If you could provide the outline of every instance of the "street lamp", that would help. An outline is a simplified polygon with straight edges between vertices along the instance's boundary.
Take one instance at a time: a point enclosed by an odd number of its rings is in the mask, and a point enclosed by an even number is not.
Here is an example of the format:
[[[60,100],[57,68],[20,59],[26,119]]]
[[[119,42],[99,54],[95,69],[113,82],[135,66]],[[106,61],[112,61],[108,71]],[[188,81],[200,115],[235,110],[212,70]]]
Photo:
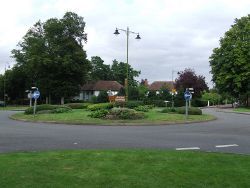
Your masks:
[[[130,32],[131,34],[135,34],[136,36],[135,40],[136,39],[141,39],[140,35],[138,35],[140,34],[129,30],[129,28],[128,26],[126,30],[124,29],[122,29],[116,28],[114,33],[115,35],[119,35],[120,34],[119,31],[120,29],[120,31],[124,31],[126,33],[127,41],[126,39],[127,43],[127,71],[126,69],[127,76],[126,76],[127,78],[125,80],[125,87],[126,97],[126,101],[128,101],[128,84],[129,86],[128,80],[129,76],[128,63],[128,50],[129,36]]]

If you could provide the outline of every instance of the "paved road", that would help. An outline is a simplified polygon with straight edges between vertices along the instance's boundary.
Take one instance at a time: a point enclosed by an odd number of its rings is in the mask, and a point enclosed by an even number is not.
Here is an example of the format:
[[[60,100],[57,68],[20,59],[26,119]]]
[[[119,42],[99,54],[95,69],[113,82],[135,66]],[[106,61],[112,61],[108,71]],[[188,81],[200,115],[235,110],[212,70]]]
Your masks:
[[[8,116],[17,112],[5,111],[0,111],[0,152],[27,151],[54,150],[67,149],[101,149],[134,148],[149,148],[181,150],[185,149],[194,149],[206,151],[231,152],[236,153],[245,153],[250,154],[250,115],[228,113],[218,112],[214,109],[206,109],[204,113],[211,113],[219,118],[215,121],[182,125],[143,126],[90,126],[70,125],[54,124],[34,123],[22,122],[8,119]]]

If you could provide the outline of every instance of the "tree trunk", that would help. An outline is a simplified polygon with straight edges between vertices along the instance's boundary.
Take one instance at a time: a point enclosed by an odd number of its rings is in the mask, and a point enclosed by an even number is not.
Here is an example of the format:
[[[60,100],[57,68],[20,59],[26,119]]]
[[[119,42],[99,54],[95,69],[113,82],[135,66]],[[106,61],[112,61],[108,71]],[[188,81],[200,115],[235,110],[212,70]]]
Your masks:
[[[49,104],[49,98],[50,97],[46,96],[46,104]]]
[[[61,97],[61,105],[64,105],[64,97]]]

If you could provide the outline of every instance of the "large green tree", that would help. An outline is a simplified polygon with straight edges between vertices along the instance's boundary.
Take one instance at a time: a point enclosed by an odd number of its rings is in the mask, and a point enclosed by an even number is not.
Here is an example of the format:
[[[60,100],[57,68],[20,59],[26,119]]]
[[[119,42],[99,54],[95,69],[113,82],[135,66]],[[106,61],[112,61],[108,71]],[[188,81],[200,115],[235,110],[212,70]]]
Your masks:
[[[112,75],[110,67],[110,65],[108,65],[104,64],[104,61],[98,56],[95,56],[91,57],[91,62],[90,60],[91,65],[90,78],[90,80],[110,80],[112,79]]]
[[[17,49],[12,50],[13,57],[18,61],[18,66],[22,66],[27,76],[27,82],[36,86],[40,89],[43,96],[61,97],[61,103],[64,103],[64,97],[76,96],[79,91],[79,86],[86,81],[88,72],[90,68],[89,62],[86,58],[86,53],[83,49],[83,43],[87,41],[87,36],[84,30],[85,26],[85,22],[83,21],[83,17],[71,12],[66,12],[62,19],[52,18],[43,23],[39,21],[29,30],[18,45]]]
[[[111,66],[112,75],[112,79],[118,81],[120,84],[124,85],[124,82],[127,77],[127,67],[128,69],[128,83],[129,87],[134,87],[138,85],[138,83],[135,79],[136,76],[137,78],[140,74],[140,71],[134,70],[129,64],[122,62],[118,62],[117,60],[113,60],[113,62]]]
[[[212,79],[215,82],[216,86],[220,93],[224,93],[226,92],[237,98],[241,95],[245,95],[250,93],[250,15],[237,19],[236,18],[234,23],[231,27],[220,40],[220,46],[214,49],[210,59],[211,72],[213,76]]]

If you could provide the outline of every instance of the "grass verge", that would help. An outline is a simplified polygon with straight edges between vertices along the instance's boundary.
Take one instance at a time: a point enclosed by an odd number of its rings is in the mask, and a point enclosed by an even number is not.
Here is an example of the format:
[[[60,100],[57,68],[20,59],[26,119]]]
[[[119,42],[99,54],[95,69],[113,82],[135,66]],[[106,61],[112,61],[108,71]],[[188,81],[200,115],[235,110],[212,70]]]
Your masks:
[[[108,151],[93,150],[89,151],[70,151],[50,152],[28,153],[22,153],[0,154],[0,188],[12,188],[27,188],[32,187],[41,188],[45,188],[49,187],[58,188],[70,187],[103,188],[121,187],[126,188],[140,188],[191,187],[189,188],[202,187],[250,187],[250,157],[242,155],[213,153],[191,152],[162,151],[156,150],[118,150]]]
[[[22,113],[13,114],[12,119],[31,121],[54,122],[60,123],[77,124],[91,124],[108,125],[129,124],[127,125],[134,124],[161,124],[178,123],[182,123],[186,122],[185,117],[184,115],[180,114],[171,114],[161,113],[156,110],[152,110],[148,112],[146,112],[147,118],[138,120],[107,120],[89,117],[90,112],[83,109],[76,109],[71,112],[66,113],[50,114],[40,114],[35,116],[31,115],[26,115]],[[207,121],[215,119],[214,116],[213,116],[205,114],[203,115],[189,115],[188,118],[188,122],[194,122]]]
[[[236,108],[232,111],[239,112],[250,112],[250,108]]]

